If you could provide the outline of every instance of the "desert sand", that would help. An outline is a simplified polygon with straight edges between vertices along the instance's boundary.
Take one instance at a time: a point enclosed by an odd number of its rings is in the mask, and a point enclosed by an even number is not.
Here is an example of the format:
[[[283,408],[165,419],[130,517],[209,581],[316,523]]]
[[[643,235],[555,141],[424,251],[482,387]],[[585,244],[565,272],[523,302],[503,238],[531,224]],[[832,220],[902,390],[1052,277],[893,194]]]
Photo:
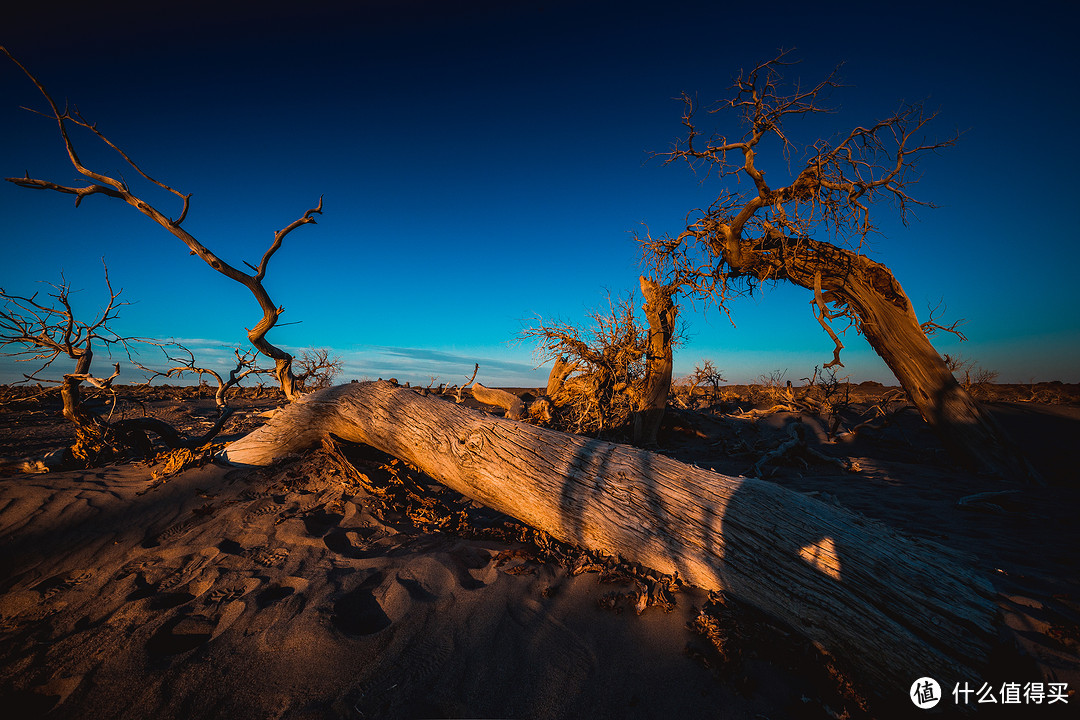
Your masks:
[[[721,599],[685,585],[642,611],[638,570],[577,552],[447,490],[393,459],[366,448],[349,448],[349,469],[321,450],[263,469],[232,468],[209,462],[168,475],[160,462],[0,477],[0,705],[6,716],[22,718],[580,718],[591,717],[772,718],[914,717],[914,705],[886,706],[870,688],[854,687],[812,647],[738,598]],[[821,418],[804,417],[820,452],[857,461],[858,473],[813,458],[768,464],[761,472],[769,479],[966,553],[998,589],[1003,653],[984,681],[1057,682],[1080,688],[1080,524],[1080,475],[1075,470],[1075,446],[1080,430],[1076,393],[1067,386],[1051,398],[1003,394],[990,407],[1049,482],[988,501],[958,504],[970,495],[1019,487],[955,467],[916,413],[900,413],[889,427],[846,441],[827,443]],[[780,412],[755,419],[737,417],[752,404],[734,389],[712,410],[672,410],[661,435],[662,453],[731,475],[750,474],[760,456],[780,443],[793,414]],[[70,440],[71,432],[48,399],[30,402],[9,394],[0,410],[0,456],[38,456]],[[154,413],[193,433],[211,421],[213,401],[189,388],[146,392],[120,411]],[[253,429],[279,397],[242,395],[224,440]],[[1074,712],[1078,701],[1071,693],[1066,704],[988,708],[1016,718]],[[856,397],[851,416],[871,406],[879,385]]]

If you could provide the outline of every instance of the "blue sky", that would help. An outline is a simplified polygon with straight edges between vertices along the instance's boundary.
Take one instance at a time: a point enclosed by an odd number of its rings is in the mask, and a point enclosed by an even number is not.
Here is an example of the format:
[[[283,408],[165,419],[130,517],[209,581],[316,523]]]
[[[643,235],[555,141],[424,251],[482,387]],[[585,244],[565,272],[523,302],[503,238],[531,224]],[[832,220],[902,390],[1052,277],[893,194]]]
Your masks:
[[[965,132],[959,144],[925,160],[916,196],[939,204],[905,228],[888,205],[880,206],[872,256],[892,268],[922,317],[943,298],[949,319],[966,318],[967,343],[939,337],[938,350],[973,358],[1008,382],[1080,379],[1080,294],[1074,275],[1080,256],[1069,220],[1076,188],[1076,59],[1068,37],[1067,4],[1026,5],[1014,14],[953,9],[942,3],[879,7],[840,3],[755,6],[686,2],[344,2],[340,3],[189,3],[158,11],[153,3],[59,4],[47,10],[15,10],[0,39],[59,99],[73,102],[154,177],[194,196],[185,228],[232,264],[257,263],[274,234],[324,196],[325,215],[290,235],[270,266],[266,286],[286,312],[268,339],[286,348],[329,347],[346,361],[345,379],[394,376],[413,382],[459,382],[480,362],[480,380],[490,385],[538,385],[547,375],[517,334],[538,318],[574,321],[636,287],[640,266],[634,231],[678,232],[687,211],[709,203],[722,187],[648,158],[680,136],[681,92],[722,99],[734,74],[791,47],[802,61],[791,73],[812,83],[841,62],[845,87],[830,97],[838,111],[794,128],[805,143],[887,116],[905,99],[941,110],[932,133]],[[104,299],[100,257],[129,301],[115,329],[124,334],[182,339],[207,363],[222,367],[260,313],[247,291],[209,269],[169,234],[123,203],[92,196],[76,210],[70,197],[0,184],[1,287],[25,295],[64,272],[89,313]],[[676,353],[677,374],[708,357],[736,383],[780,369],[795,381],[831,358],[831,343],[810,313],[808,291],[781,285],[731,305],[735,328],[712,306],[683,307],[690,338]],[[0,173],[75,182],[53,123],[18,108],[44,104],[24,75],[0,62]],[[852,380],[892,381],[888,369],[852,330],[843,359]],[[104,171],[123,172],[121,160],[80,135],[83,161]],[[180,211],[168,196],[147,190],[145,198],[172,216]],[[0,381],[12,381],[24,368],[0,359]]]

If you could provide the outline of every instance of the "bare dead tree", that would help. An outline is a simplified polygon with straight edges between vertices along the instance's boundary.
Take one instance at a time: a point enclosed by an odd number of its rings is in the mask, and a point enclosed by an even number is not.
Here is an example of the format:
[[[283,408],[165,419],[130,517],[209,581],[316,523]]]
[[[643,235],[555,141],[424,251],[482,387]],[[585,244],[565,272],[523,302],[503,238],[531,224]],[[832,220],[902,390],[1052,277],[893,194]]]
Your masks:
[[[701,364],[695,366],[693,373],[689,376],[690,392],[691,400],[697,387],[707,385],[711,387],[711,404],[715,404],[719,396],[719,384],[726,381],[721,371],[717,369],[712,361],[704,358]]]
[[[119,300],[122,290],[114,289],[104,266],[105,282],[109,297],[105,307],[91,320],[83,321],[72,305],[70,284],[62,276],[61,283],[45,283],[52,291],[45,294],[52,300],[39,299],[40,293],[22,297],[0,288],[0,354],[34,364],[35,368],[22,382],[55,383],[59,385],[64,417],[76,427],[76,441],[69,454],[78,461],[90,464],[114,456],[124,447],[144,454],[150,443],[144,433],[148,430],[160,435],[172,448],[193,443],[162,421],[152,419],[124,420],[114,423],[86,409],[81,390],[83,382],[112,394],[114,409],[116,396],[111,384],[120,374],[120,363],[114,363],[112,374],[103,378],[94,376],[91,371],[95,351],[121,349],[133,364],[143,367],[134,357],[136,345],[148,345],[159,349],[168,361],[177,360],[169,351],[191,355],[187,349],[177,343],[120,335],[109,324],[117,319],[120,308],[128,304]],[[60,359],[75,361],[74,371],[62,374],[62,380],[42,376]],[[220,423],[210,434],[200,438],[200,445],[209,441],[220,428]]]
[[[236,365],[229,373],[228,379],[223,379],[220,373],[213,369],[197,365],[193,354],[189,352],[184,364],[174,366],[163,372],[156,372],[142,367],[151,374],[147,382],[151,382],[156,376],[167,377],[181,377],[187,373],[195,374],[201,377],[208,375],[216,380],[215,403],[218,408],[222,410],[227,409],[229,392],[232,388],[240,385],[242,381],[250,376],[273,374],[273,370],[266,368],[259,367],[257,363],[258,353],[254,351],[248,352],[243,352],[238,348],[234,348],[234,353],[236,360]]]
[[[343,361],[338,357],[331,357],[329,349],[325,348],[311,348],[303,351],[299,357],[294,360],[297,371],[295,377],[296,386],[299,392],[305,393],[329,387],[336,376],[340,374],[343,367]]]
[[[61,111],[42,83],[11,55],[6,48],[0,46],[0,50],[26,74],[45,98],[50,109],[48,113],[37,113],[56,121],[70,161],[75,170],[91,182],[81,187],[64,185],[28,176],[5,178],[10,182],[29,189],[47,190],[74,195],[76,207],[88,196],[104,195],[127,203],[168,231],[188,247],[192,255],[196,255],[219,273],[247,287],[258,303],[263,314],[261,320],[248,331],[248,338],[260,353],[274,360],[276,377],[287,398],[291,401],[300,395],[292,368],[293,358],[289,353],[271,344],[265,336],[276,325],[285,308],[273,302],[263,284],[269,262],[280,248],[285,237],[301,225],[316,223],[314,215],[322,213],[322,197],[317,206],[306,211],[302,216],[274,234],[273,241],[257,265],[245,262],[251,272],[247,273],[224,261],[181,226],[188,214],[191,195],[183,193],[150,176],[92,123],[85,119],[77,109],[66,107]],[[69,131],[69,125],[84,129],[117,153],[132,170],[148,182],[182,200],[182,211],[174,220],[134,193],[121,175],[114,177],[87,167],[80,159]]]
[[[5,356],[12,357],[18,361],[34,363],[37,367],[19,382],[37,382],[56,383],[60,384],[64,418],[74,423],[89,426],[96,420],[82,408],[80,386],[87,381],[102,389],[107,388],[119,373],[119,367],[109,378],[95,378],[90,371],[96,348],[121,347],[128,353],[131,344],[144,339],[118,335],[108,325],[117,318],[120,308],[128,304],[119,300],[122,290],[113,289],[107,269],[104,265],[104,278],[109,297],[105,306],[95,318],[89,321],[80,320],[72,306],[70,285],[61,273],[61,283],[44,283],[53,291],[46,294],[52,301],[39,300],[40,292],[29,296],[16,295],[0,288],[0,301],[4,302],[0,315],[0,348]],[[42,376],[60,357],[75,362],[74,372],[63,374],[62,382]]]
[[[823,368],[815,367],[811,378],[803,378],[807,383],[804,389],[793,398],[792,402],[800,409],[808,410],[819,414],[826,423],[826,435],[830,442],[834,441],[840,431],[844,413],[850,409],[851,402],[850,393],[851,385],[848,377],[838,377],[835,368],[827,366]]]
[[[814,313],[835,343],[831,366],[839,366],[842,344],[830,324],[844,319],[861,332],[894,373],[911,400],[950,451],[977,466],[1009,478],[1036,478],[1035,473],[991,418],[957,382],[927,338],[928,329],[949,329],[935,323],[925,328],[917,319],[910,301],[889,268],[865,256],[867,238],[876,231],[871,210],[882,200],[893,203],[905,223],[916,206],[933,206],[910,195],[919,159],[956,143],[958,134],[942,140],[924,140],[924,133],[935,116],[919,104],[902,105],[894,114],[867,127],[859,126],[832,140],[822,139],[799,148],[784,123],[804,116],[829,112],[823,101],[825,92],[840,85],[835,71],[810,88],[784,82],[789,53],[784,52],[736,78],[729,98],[708,111],[733,113],[743,121],[744,133],[733,139],[721,133],[705,135],[697,119],[698,103],[684,94],[683,124],[687,133],[663,157],[666,163],[682,162],[727,181],[746,181],[727,185],[709,207],[689,213],[684,231],[673,237],[640,237],[646,260],[656,269],[727,309],[729,300],[768,281],[788,281],[812,291]],[[770,184],[759,166],[759,151],[771,149],[790,166],[796,152],[802,157],[784,184]]]
[[[648,324],[645,376],[637,410],[635,414],[633,440],[635,444],[649,447],[658,445],[657,435],[666,409],[672,385],[673,361],[673,349],[676,341],[678,308],[673,299],[678,290],[677,284],[664,284],[646,276],[639,276],[639,283],[645,302],[642,308]]]

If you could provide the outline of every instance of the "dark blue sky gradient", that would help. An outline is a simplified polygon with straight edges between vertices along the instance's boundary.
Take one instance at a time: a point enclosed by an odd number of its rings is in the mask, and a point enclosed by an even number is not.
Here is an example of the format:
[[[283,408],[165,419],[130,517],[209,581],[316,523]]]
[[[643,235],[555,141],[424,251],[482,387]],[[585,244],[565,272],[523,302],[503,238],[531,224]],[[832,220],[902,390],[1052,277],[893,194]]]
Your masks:
[[[806,144],[888,115],[906,99],[941,111],[931,130],[940,138],[964,129],[959,145],[924,159],[917,197],[938,203],[905,228],[887,204],[879,206],[872,257],[891,266],[921,315],[944,297],[948,319],[967,318],[968,343],[939,337],[938,350],[972,357],[1006,381],[1080,380],[1080,294],[1074,273],[1080,259],[1070,219],[1075,203],[1076,62],[1066,4],[1027,3],[1014,13],[950,8],[948,3],[767,5],[679,2],[404,2],[338,3],[178,3],[163,11],[151,3],[70,4],[17,12],[3,22],[0,39],[60,100],[73,102],[154,177],[193,196],[186,229],[235,266],[257,262],[277,231],[325,196],[325,215],[291,235],[271,264],[265,285],[287,312],[268,339],[291,349],[327,345],[346,360],[346,376],[458,382],[479,362],[485,384],[540,385],[546,375],[516,335],[537,317],[574,321],[637,285],[639,252],[631,234],[646,225],[654,234],[679,231],[687,211],[709,203],[722,186],[648,158],[680,136],[681,91],[709,100],[725,97],[733,75],[790,47],[802,62],[791,73],[813,83],[838,64],[847,85],[830,96],[838,111],[791,127]],[[209,269],[168,233],[123,203],[92,196],[76,210],[70,197],[0,184],[1,287],[29,294],[63,270],[89,313],[102,301],[101,255],[129,301],[116,328],[126,334],[185,339],[206,363],[225,368],[227,346],[241,343],[260,312],[246,290]],[[707,356],[736,383],[782,368],[795,381],[831,357],[831,343],[810,314],[808,291],[782,285],[731,305],[735,328],[711,306],[684,307],[691,337],[675,358],[680,375]],[[76,183],[53,123],[18,108],[44,104],[21,71],[0,62],[0,173]],[[180,212],[169,195],[138,185],[119,157],[78,134],[83,161],[106,172],[120,172],[168,215]],[[848,331],[844,361],[853,380],[893,380],[862,338]],[[774,185],[784,177],[784,164],[761,157]],[[3,360],[0,381],[11,381],[22,368]],[[733,132],[738,121],[717,116]]]

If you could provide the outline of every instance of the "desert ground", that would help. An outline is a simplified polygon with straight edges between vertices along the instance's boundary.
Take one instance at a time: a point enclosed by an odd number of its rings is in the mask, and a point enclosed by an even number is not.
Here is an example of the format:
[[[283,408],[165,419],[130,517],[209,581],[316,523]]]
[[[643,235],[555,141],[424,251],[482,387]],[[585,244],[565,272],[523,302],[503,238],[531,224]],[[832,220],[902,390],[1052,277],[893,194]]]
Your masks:
[[[886,705],[794,632],[753,609],[752,599],[723,598],[683,585],[650,594],[644,569],[574,549],[452,492],[395,459],[361,446],[311,451],[267,468],[232,468],[204,455],[41,473],[22,465],[74,440],[56,397],[30,388],[0,387],[0,455],[9,461],[0,483],[0,705],[7,717],[30,718],[843,718],[920,716],[913,704]],[[1080,682],[1080,474],[1076,471],[1075,444],[1080,435],[1080,386],[1051,384],[983,387],[983,399],[1047,482],[1037,488],[967,472],[952,461],[923,421],[879,384],[847,386],[844,402],[818,414],[784,409],[780,389],[730,385],[685,396],[668,410],[658,452],[729,475],[757,475],[963,553],[995,585],[1001,614],[1001,654],[985,681],[1068,683],[1067,703],[978,706],[979,717],[1034,717],[1074,714]],[[110,396],[96,399],[98,413],[160,416],[191,436],[203,432],[217,414],[211,394],[196,387],[121,388],[114,408]],[[236,411],[217,441],[235,440],[265,421],[261,413],[283,403],[277,391],[247,389],[233,397]],[[806,446],[818,452],[773,455],[799,420],[809,429]],[[950,702],[926,714],[948,717]],[[538,390],[512,389],[527,399]]]

